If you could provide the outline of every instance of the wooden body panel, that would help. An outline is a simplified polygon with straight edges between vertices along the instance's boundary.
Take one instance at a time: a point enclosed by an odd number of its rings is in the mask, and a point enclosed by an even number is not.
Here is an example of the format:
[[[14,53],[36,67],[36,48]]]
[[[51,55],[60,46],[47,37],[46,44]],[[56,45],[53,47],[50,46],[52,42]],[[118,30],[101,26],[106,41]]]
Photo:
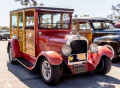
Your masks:
[[[16,36],[18,39],[18,29],[16,28],[10,28],[10,38],[11,40],[12,36]]]
[[[26,29],[25,32],[26,36],[25,34],[25,53],[29,54],[33,56],[35,56],[35,46],[34,48],[35,45],[35,41],[34,43],[35,37],[34,38],[35,33],[34,30],[30,30]]]
[[[19,32],[18,37],[18,39],[20,47],[20,51],[23,52],[23,29],[18,29],[18,34]]]
[[[26,16],[34,16],[35,10],[36,9],[28,9],[26,10],[16,11],[11,13],[10,16],[10,39],[12,39],[12,36],[16,36],[18,40],[20,48],[20,51],[27,54],[34,56],[35,56],[35,30],[33,26],[33,30],[29,29],[26,29]],[[17,28],[12,28],[12,14],[17,14]],[[19,27],[19,21],[23,22],[23,25]],[[22,14],[19,13],[22,13],[23,16],[20,16]],[[21,17],[23,18],[21,19],[20,17]],[[35,24],[35,19],[34,22]]]

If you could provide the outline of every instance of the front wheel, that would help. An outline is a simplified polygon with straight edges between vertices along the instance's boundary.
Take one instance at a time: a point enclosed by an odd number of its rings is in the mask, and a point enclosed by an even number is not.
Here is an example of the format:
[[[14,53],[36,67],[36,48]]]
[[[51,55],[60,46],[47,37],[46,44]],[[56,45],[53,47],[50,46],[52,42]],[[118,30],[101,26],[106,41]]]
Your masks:
[[[58,65],[50,65],[50,64],[46,58],[43,58],[41,63],[40,66],[40,71],[43,79],[47,84],[54,85],[58,83],[60,79],[60,66]]]
[[[108,73],[111,69],[111,61],[109,57],[105,56],[103,56],[100,61],[98,65],[94,71],[96,74],[104,75]]]

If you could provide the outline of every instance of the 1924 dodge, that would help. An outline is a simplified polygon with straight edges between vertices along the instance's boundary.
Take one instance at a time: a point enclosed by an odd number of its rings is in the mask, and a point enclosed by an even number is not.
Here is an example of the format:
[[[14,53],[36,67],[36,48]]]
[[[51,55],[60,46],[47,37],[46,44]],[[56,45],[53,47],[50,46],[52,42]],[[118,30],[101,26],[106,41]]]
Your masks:
[[[113,55],[112,51],[107,48],[103,46],[98,46],[95,44],[91,44],[91,46],[89,46],[88,41],[85,37],[77,35],[74,35],[70,34],[70,32],[72,28],[72,14],[74,10],[72,9],[61,8],[41,7],[28,7],[30,8],[25,8],[13,11],[10,12],[10,42],[9,40],[7,51],[9,55],[9,59],[11,64],[17,63],[16,62],[16,61],[20,63],[28,69],[31,70],[36,69],[41,72],[42,77],[45,82],[49,84],[54,84],[58,83],[63,73],[72,73],[70,74],[82,73],[90,71],[94,71],[95,73],[103,75],[108,73],[110,71],[111,67],[111,62],[110,58],[114,56]],[[67,19],[70,21],[66,22],[62,21]]]

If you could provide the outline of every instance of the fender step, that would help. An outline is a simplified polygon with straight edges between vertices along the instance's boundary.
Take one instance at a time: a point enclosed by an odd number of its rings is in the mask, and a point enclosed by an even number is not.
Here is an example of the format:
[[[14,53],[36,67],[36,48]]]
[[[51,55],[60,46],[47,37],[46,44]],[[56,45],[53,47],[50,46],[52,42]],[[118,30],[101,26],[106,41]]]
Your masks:
[[[26,67],[30,67],[34,66],[34,64],[22,57],[20,58],[16,58],[16,60],[24,66]]]

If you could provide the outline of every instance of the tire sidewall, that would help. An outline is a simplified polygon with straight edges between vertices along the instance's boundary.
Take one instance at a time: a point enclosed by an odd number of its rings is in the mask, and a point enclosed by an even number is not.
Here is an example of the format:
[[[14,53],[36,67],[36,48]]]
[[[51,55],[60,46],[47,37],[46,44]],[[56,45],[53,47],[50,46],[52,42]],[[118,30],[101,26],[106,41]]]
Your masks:
[[[40,65],[40,72],[41,72],[41,75],[43,79],[46,83],[49,83],[51,80],[52,77],[50,77],[50,79],[49,80],[47,80],[44,77],[42,72],[42,65],[44,61],[47,61],[48,62],[49,61],[44,58],[44,59],[43,58]],[[52,71],[51,71],[51,76],[52,76]],[[51,68],[51,65],[50,65]],[[52,70],[52,69],[51,70]]]
[[[0,36],[0,40],[2,40],[2,36]]]
[[[9,44],[9,51],[8,56],[9,54],[9,60],[11,64],[15,64],[13,63],[15,62],[13,57],[11,58],[10,54],[11,54],[10,48],[11,50],[12,48],[11,44],[10,46]],[[12,51],[12,56],[13,56],[13,52]]]
[[[59,65],[55,66],[57,65],[52,65],[48,62],[50,64],[51,70],[51,78],[50,76],[49,80],[46,80],[43,75],[42,72],[42,65],[44,61],[49,61],[45,58],[43,58],[40,64],[40,72],[42,77],[44,81],[45,82],[50,85],[54,85],[58,83],[60,79],[60,73],[59,75],[60,71],[60,66]],[[56,70],[53,68],[57,67],[57,69]],[[58,75],[57,73],[55,74],[55,72],[57,72],[58,70]],[[57,74],[56,78],[55,76]]]
[[[109,57],[105,56],[106,57],[102,57],[100,61],[104,62],[101,64],[104,64],[103,68],[101,70],[95,69],[95,73],[102,75],[104,75],[108,73],[110,71],[111,67],[111,61]],[[98,63],[98,65],[99,65],[99,64]]]

